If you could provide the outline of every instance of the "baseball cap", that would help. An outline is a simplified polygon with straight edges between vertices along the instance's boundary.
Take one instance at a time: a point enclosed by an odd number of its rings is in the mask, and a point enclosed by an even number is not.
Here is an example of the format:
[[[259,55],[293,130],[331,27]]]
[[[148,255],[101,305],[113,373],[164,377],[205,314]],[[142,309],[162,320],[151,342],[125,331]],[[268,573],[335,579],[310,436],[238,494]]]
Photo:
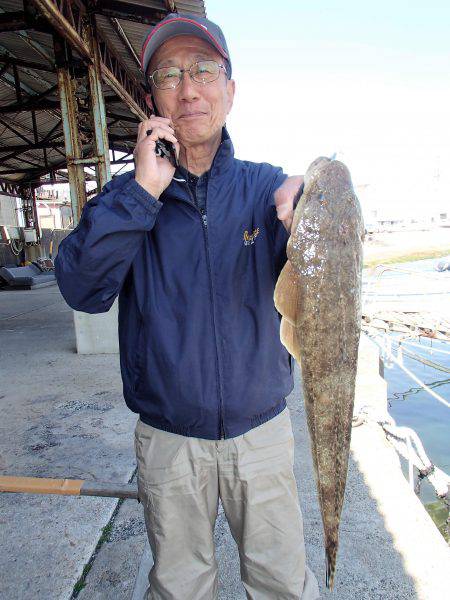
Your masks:
[[[170,13],[154,27],[151,30],[147,35],[142,46],[141,59],[141,64],[144,75],[146,74],[151,58],[156,51],[166,40],[179,35],[193,35],[199,37],[207,42],[215,48],[226,61],[227,75],[231,79],[231,63],[225,38],[219,26],[207,19],[196,15],[186,14]]]

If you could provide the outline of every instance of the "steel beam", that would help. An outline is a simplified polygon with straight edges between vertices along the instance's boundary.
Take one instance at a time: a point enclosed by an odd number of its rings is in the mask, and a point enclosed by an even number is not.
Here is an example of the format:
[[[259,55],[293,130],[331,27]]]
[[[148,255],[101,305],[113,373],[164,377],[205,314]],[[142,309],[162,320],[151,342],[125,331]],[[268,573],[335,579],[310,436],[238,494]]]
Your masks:
[[[17,171],[17,166],[13,166],[7,165],[5,163],[11,160],[17,160],[16,156],[8,159],[4,159],[2,156],[1,160],[2,166],[7,167],[9,167],[9,170],[15,172]],[[26,163],[34,168],[38,168],[38,169],[42,168],[42,164],[34,162],[28,159],[21,157],[20,162]],[[0,172],[4,175],[7,171],[8,170],[4,169]],[[25,168],[23,171],[26,172]]]
[[[18,69],[16,65],[13,65],[14,84],[16,95],[17,104],[18,103],[22,103],[22,93],[20,79]]]
[[[122,100],[135,115],[140,119],[147,119],[149,116],[149,109],[145,110],[145,101],[140,103],[136,102],[132,95],[126,91],[120,82],[110,70],[102,63],[102,72],[108,84],[113,89],[121,96]]]
[[[145,24],[154,25],[163,19],[167,15],[167,11],[152,8],[143,4],[139,5],[117,0],[93,0],[89,8],[91,12],[107,17],[133,21]]]
[[[51,128],[51,130],[47,132],[47,133],[42,140],[43,141],[49,140],[53,136],[60,126],[62,126],[62,119],[59,119],[57,123]],[[63,134],[61,133],[58,135],[60,136]]]
[[[59,109],[59,102],[50,100],[40,100],[34,101],[28,101],[20,104],[16,103],[0,107],[0,114],[10,114],[22,112],[29,112],[30,110],[41,111],[55,110]]]
[[[21,138],[22,140],[28,144],[32,144],[31,140],[22,134],[16,129],[9,124],[3,119],[0,118],[0,124],[4,126],[5,128],[9,130],[17,136]],[[0,150],[1,152],[1,148],[0,146]]]
[[[79,137],[78,126],[77,104],[75,94],[75,81],[72,77],[67,66],[61,66],[57,65],[57,75],[61,109],[69,181],[73,221],[74,225],[77,225],[80,217],[82,208],[86,202],[86,196],[85,179],[83,165],[73,163],[72,160],[83,158],[81,142]],[[68,64],[68,49],[64,40],[60,40],[55,35],[54,42],[55,56],[59,56],[60,61],[60,65]]]
[[[53,62],[54,62],[52,58],[49,54],[47,49],[37,42],[30,37],[26,30],[21,30],[16,32],[19,36],[43,58],[52,66]],[[0,14],[4,14],[7,12],[2,8],[0,6]]]
[[[135,63],[138,66],[139,70],[141,66],[139,57],[136,53],[132,45],[123,28],[117,18],[111,18],[110,21],[111,25],[118,36],[124,45],[130,57]]]
[[[61,142],[54,143],[46,141],[42,141],[34,143],[31,142],[24,145],[6,145],[0,146],[0,152],[14,152],[18,154],[24,152],[46,148],[51,148],[55,149],[64,147],[64,144]]]
[[[92,63],[92,56],[89,46],[82,37],[81,33],[83,17],[85,13],[83,4],[75,0],[60,2],[60,8],[54,0],[30,0],[39,10],[51,24],[61,37],[67,41],[73,49],[75,49],[87,64]],[[104,78],[108,84],[125,103],[140,119],[147,118],[148,112],[145,101],[145,95],[138,81],[131,76],[126,68],[103,40],[97,35],[102,63],[101,70]],[[72,5],[77,5],[77,14],[73,12]]]
[[[40,100],[36,101],[34,95],[31,95],[24,104],[15,103],[0,107],[0,114],[8,114],[22,112],[28,112],[32,110],[37,111],[45,111],[59,109],[59,102],[56,100]],[[122,115],[108,111],[107,117],[121,121],[134,123],[138,123],[139,119],[135,116],[133,117],[129,115]],[[89,108],[80,107],[80,112],[88,112]]]
[[[57,90],[57,85],[52,86],[43,92],[38,94],[30,88],[24,86],[18,79],[14,78],[16,86],[16,93],[20,98],[15,104],[11,104],[7,106],[0,107],[0,114],[6,114],[12,112],[20,112],[34,110],[39,110],[39,107],[45,105],[41,101],[53,93]],[[20,92],[23,89],[30,94],[29,99],[23,102]],[[55,101],[50,105],[48,105],[46,109],[48,109],[48,106],[58,107],[57,101]],[[19,91],[17,88],[17,83],[19,86]]]
[[[21,69],[21,71],[27,75],[31,79],[38,81],[40,86],[42,85],[42,77],[40,73],[36,73],[33,68],[36,63],[33,61],[29,68],[23,65],[17,64]],[[12,66],[16,60],[20,61],[17,56],[13,54],[10,50],[0,43],[0,50],[1,62],[6,61],[10,62]],[[22,89],[32,96],[37,93],[27,86],[21,85]],[[15,35],[19,36],[23,40],[25,44],[28,44],[30,40],[27,37],[23,37],[22,32],[16,32]],[[54,63],[52,67],[47,66],[48,69],[53,72],[55,72]],[[30,93],[27,89],[32,90]],[[36,50],[33,46],[33,50],[36,51]],[[21,62],[27,62],[26,60]],[[44,60],[42,64],[44,65]]]
[[[23,67],[35,70],[39,70],[47,72],[55,73],[55,69],[45,65],[41,63],[37,63],[37,62],[18,59],[14,57],[6,55],[0,55],[0,63],[6,63],[11,65],[15,65],[19,67]]]
[[[80,35],[81,23],[81,18],[85,10],[83,5],[74,2],[78,10],[76,16],[73,14],[71,2],[61,2],[61,7],[58,7],[57,3],[50,0],[29,0],[47,20],[61,37],[69,42],[72,47],[79,53],[82,58],[89,62],[91,61],[90,50]],[[66,9],[66,13],[62,14],[64,9]]]
[[[1,80],[8,86],[12,88],[16,91],[16,85],[15,78],[11,74],[6,71],[1,74]],[[29,96],[34,97],[37,93],[25,83],[19,81],[20,90]],[[22,102],[19,102],[14,104],[20,106]],[[17,96],[17,91],[16,94]]]
[[[27,29],[27,24],[25,19],[25,15],[23,11],[16,11],[14,12],[7,12],[0,14],[0,33],[10,31],[14,31]]]
[[[7,152],[8,154],[0,157],[2,162],[12,159],[16,159],[19,155],[33,150],[46,149],[62,150],[66,148],[65,141],[53,142],[42,140],[36,144],[16,145],[0,146],[0,153]],[[116,142],[135,144],[135,137],[115,135],[111,133],[109,137],[112,143]],[[92,145],[91,141],[83,144],[83,145],[87,150]],[[79,127],[78,130],[83,133],[84,129]],[[5,171],[0,171],[0,174],[5,174]],[[19,169],[15,169],[15,171],[22,171]],[[117,149],[117,144],[114,145]]]
[[[95,34],[94,18],[90,17],[89,21],[86,20],[82,31],[83,38],[90,50],[93,61],[88,66],[88,74],[90,94],[90,104],[92,124],[94,136],[94,153],[97,160],[96,169],[97,186],[100,190],[111,178],[111,172],[109,158],[109,145],[108,141],[106,113],[101,80],[101,63],[98,45]]]

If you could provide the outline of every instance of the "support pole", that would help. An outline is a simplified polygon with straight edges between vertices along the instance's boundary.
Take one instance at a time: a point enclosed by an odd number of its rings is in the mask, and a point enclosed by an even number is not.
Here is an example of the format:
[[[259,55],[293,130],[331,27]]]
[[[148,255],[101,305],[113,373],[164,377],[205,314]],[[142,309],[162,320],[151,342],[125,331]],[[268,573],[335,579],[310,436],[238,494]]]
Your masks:
[[[97,159],[96,170],[97,186],[98,192],[111,179],[111,175],[107,129],[106,112],[101,80],[101,63],[98,43],[95,34],[95,26],[92,16],[84,22],[82,34],[84,40],[91,52],[92,62],[88,64],[88,74],[90,93],[90,104],[92,123],[94,135],[94,154]]]
[[[76,89],[76,81],[71,75],[69,68],[69,47],[65,41],[55,36],[54,41],[54,49],[57,60],[57,76],[66,154],[74,227],[78,224],[82,209],[87,200],[86,196],[85,179],[83,165],[72,162],[82,158],[82,149],[78,131],[78,113],[75,93]]]

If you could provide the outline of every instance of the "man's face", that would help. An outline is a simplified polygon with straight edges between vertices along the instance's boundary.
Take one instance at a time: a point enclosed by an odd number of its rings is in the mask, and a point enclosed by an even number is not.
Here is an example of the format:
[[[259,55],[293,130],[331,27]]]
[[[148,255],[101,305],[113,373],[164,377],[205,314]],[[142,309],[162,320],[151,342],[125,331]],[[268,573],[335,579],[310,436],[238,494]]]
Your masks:
[[[191,145],[206,142],[215,136],[220,132],[231,109],[234,95],[234,81],[227,79],[225,72],[221,68],[218,80],[205,84],[197,83],[192,80],[187,72],[183,74],[182,82],[175,89],[159,90],[152,85],[152,93],[156,103],[159,115],[172,120],[177,138],[182,145]],[[153,56],[148,69],[148,75],[152,74],[155,69],[170,66],[175,66],[186,70],[194,63],[200,60],[214,60],[220,64],[225,64],[223,57],[210,45],[199,37],[182,35],[170,39],[160,46]],[[147,94],[147,103],[152,108],[150,93]]]

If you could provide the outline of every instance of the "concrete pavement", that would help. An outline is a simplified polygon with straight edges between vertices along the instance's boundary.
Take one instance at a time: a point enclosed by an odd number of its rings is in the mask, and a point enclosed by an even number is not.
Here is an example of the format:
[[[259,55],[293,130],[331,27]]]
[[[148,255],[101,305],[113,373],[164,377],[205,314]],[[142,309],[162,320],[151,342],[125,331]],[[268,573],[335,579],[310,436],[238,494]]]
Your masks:
[[[72,311],[64,302],[56,287],[22,292],[0,292],[0,321],[2,382],[0,392],[0,474],[83,478],[101,481],[128,481],[134,472],[133,432],[136,416],[127,409],[122,398],[118,357],[114,355],[81,356],[76,354]],[[296,474],[303,513],[308,562],[318,579],[325,598],[336,600],[441,600],[447,591],[445,575],[450,569],[449,550],[420,503],[411,492],[403,477],[397,457],[377,425],[363,425],[354,430],[346,498],[342,519],[340,548],[335,589],[331,594],[324,590],[325,565],[321,524],[298,376],[295,390],[288,400],[296,439]],[[6,600],[69,599],[87,563],[89,571],[74,595],[83,600],[131,600],[146,540],[141,506],[136,501],[125,500],[110,523],[117,501],[109,499],[0,494],[0,597]],[[238,600],[246,598],[239,580],[238,555],[224,516],[221,512],[217,521],[215,535],[220,574],[220,600]],[[383,396],[384,384],[377,374],[377,360],[372,356],[359,375],[358,396],[366,401],[379,401]],[[101,545],[92,557],[100,539]]]
[[[123,400],[118,355],[81,356],[76,354],[72,310],[65,304],[56,285],[51,287],[28,291],[0,291],[0,361],[1,377],[0,400],[0,474],[8,475],[79,478],[100,481],[127,481],[136,469],[131,434],[137,417],[126,408]],[[8,600],[44,598],[48,600],[68,599],[117,503],[115,499],[6,494],[0,494],[0,597]]]

